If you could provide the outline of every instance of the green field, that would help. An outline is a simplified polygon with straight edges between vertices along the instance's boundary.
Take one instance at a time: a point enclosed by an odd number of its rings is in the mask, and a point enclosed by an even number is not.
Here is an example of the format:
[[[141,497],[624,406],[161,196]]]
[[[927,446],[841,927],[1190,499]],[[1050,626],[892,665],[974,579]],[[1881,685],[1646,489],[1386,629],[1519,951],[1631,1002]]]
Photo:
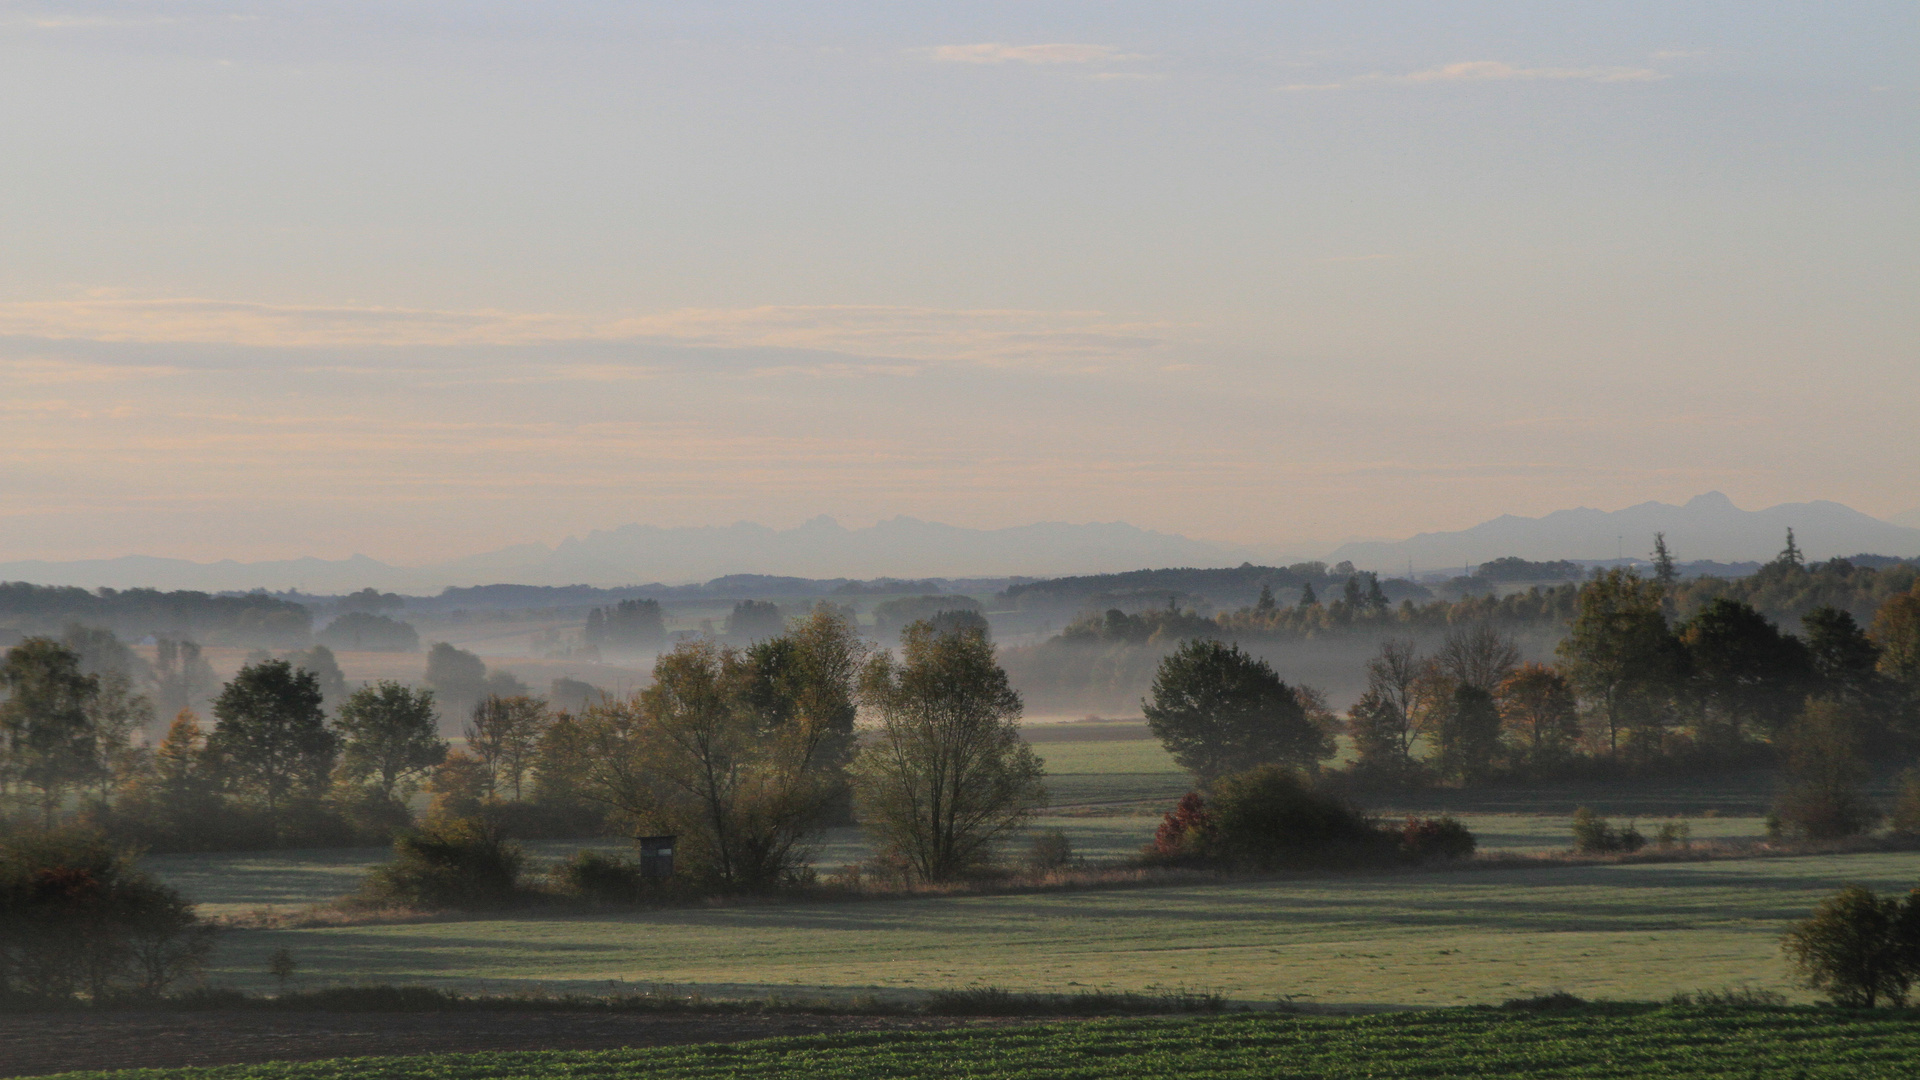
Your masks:
[[[1050,774],[1118,774],[1178,776],[1186,783],[1186,775],[1157,741],[1146,739],[1037,742],[1034,746]]]
[[[208,916],[238,915],[266,909],[284,912],[322,904],[354,890],[368,869],[391,856],[385,847],[150,856],[143,864],[199,904]],[[1135,855],[1152,837],[1159,815],[1125,811],[1091,816],[1071,813],[1042,815],[1033,822],[1034,829],[1060,829],[1069,836],[1076,854],[1094,864]],[[1542,852],[1566,849],[1570,843],[1568,819],[1559,815],[1459,814],[1487,851]],[[816,849],[815,866],[827,872],[867,857],[871,851],[858,828],[830,829]],[[1693,841],[1754,839],[1765,834],[1762,820],[1757,817],[1688,818]],[[630,846],[616,838],[590,838],[570,841],[539,841],[526,843],[535,872],[583,847],[630,853]],[[1018,859],[1022,842],[1008,844],[1008,857]],[[1641,821],[1642,828],[1651,833],[1653,821]]]
[[[1810,998],[1790,984],[1776,944],[1782,927],[1846,881],[1904,890],[1920,879],[1920,852],[1708,862],[1417,872],[1232,884],[1165,885],[1084,891],[802,903],[759,903],[671,910],[449,918],[418,922],[231,933],[222,941],[214,981],[261,992],[272,989],[265,958],[285,946],[301,964],[297,987],[375,981],[501,992],[535,989],[586,992],[662,983],[721,996],[913,995],[915,990],[990,985],[1026,990],[1205,988],[1247,1004],[1280,1000],[1378,1006],[1481,1004],[1559,988],[1588,997],[1655,1000],[1675,992],[1745,984]]]
[[[1474,831],[1483,851],[1538,852],[1565,849],[1571,842],[1568,816],[1575,805],[1588,803],[1620,815],[1622,823],[1637,818],[1649,835],[1656,823],[1683,812],[1694,841],[1753,839],[1765,834],[1757,806],[1764,806],[1765,790],[1747,780],[1677,793],[1668,785],[1561,785],[1549,792],[1520,789],[1427,793],[1403,800],[1407,805],[1375,807],[1381,815],[1452,813]],[[1033,822],[1033,828],[1065,831],[1079,857],[1095,864],[1136,855],[1150,840],[1162,813],[1192,786],[1156,741],[1135,737],[1062,740],[1058,733],[1035,744],[1049,767],[1050,808]],[[325,903],[353,890],[369,867],[389,857],[384,848],[165,855],[147,859],[146,865],[198,903],[207,915],[236,915],[261,909],[290,910]],[[813,865],[826,873],[871,855],[860,829],[830,829],[816,846]],[[621,840],[595,838],[572,841],[527,842],[535,871],[583,847],[624,850]],[[1017,839],[1005,847],[1008,859],[1018,861],[1026,840]],[[1541,812],[1542,803],[1559,803],[1555,812]],[[1698,816],[1703,807],[1715,817]]]
[[[1204,988],[1250,1004],[1286,999],[1346,1005],[1478,1004],[1557,988],[1591,996],[1645,1000],[1678,991],[1746,984],[1808,997],[1788,984],[1776,942],[1783,925],[1847,881],[1903,890],[1920,880],[1920,854],[1899,853],[1712,862],[1403,873],[1218,885],[1156,886],[1038,894],[756,904],[660,911],[454,917],[409,923],[230,933],[219,951],[215,982],[258,991],[272,989],[264,958],[284,945],[299,961],[298,987],[381,980],[487,991],[539,989],[596,992],[639,984],[669,984],[723,996],[888,994],[987,984],[1022,990]],[[1453,812],[1478,834],[1483,850],[1540,852],[1568,847],[1570,803],[1593,801],[1651,828],[1670,811],[1714,814],[1687,818],[1693,841],[1756,838],[1763,825],[1748,809],[1763,790],[1758,781],[1738,777],[1690,790],[1623,784],[1609,790],[1434,792],[1380,814]],[[1033,824],[1066,831],[1080,856],[1096,864],[1136,853],[1187,782],[1150,740],[1058,740],[1039,745],[1055,772],[1055,808]],[[160,856],[145,863],[213,915],[296,910],[347,894],[386,851],[376,849]],[[815,864],[828,871],[869,854],[860,831],[840,828],[822,838]],[[583,845],[620,850],[619,840],[528,843],[535,872]]]
[[[66,1075],[115,1077],[119,1080],[507,1080],[566,1077],[578,1080],[703,1080],[725,1078],[860,1080],[867,1078],[971,1077],[979,1080],[1215,1078],[1534,1078],[1647,1078],[1651,1080],[1774,1077],[1872,1079],[1913,1076],[1920,1067],[1920,1022],[1899,1015],[1851,1016],[1807,1010],[1620,1009],[1518,1016],[1486,1010],[1452,1010],[1355,1018],[1243,1016],[1192,1020],[1055,1023],[1019,1028],[841,1034],[734,1044],[600,1051],[474,1053]]]

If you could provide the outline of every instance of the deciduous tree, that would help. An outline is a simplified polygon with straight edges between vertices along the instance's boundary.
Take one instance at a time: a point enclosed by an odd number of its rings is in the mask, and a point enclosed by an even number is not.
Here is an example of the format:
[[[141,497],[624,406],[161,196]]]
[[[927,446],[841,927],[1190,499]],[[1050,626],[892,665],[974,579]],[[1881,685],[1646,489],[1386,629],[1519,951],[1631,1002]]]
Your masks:
[[[355,783],[368,783],[387,802],[410,796],[424,777],[445,760],[449,744],[438,736],[439,719],[432,690],[416,690],[389,680],[354,691],[340,706],[335,726],[344,741],[340,770],[344,778]]]
[[[1796,833],[1815,840],[1836,839],[1859,834],[1872,827],[1880,815],[1863,790],[1870,771],[1864,753],[1864,730],[1870,722],[1856,703],[1833,699],[1810,700],[1785,736],[1786,759],[1783,770],[1785,785],[1774,807],[1779,819]]]
[[[1500,716],[1507,730],[1528,761],[1533,764],[1544,764],[1564,758],[1577,746],[1581,733],[1577,705],[1570,686],[1560,673],[1547,665],[1528,662],[1501,681],[1496,693]]]
[[[1334,752],[1333,735],[1309,719],[1296,694],[1265,661],[1213,639],[1187,641],[1162,661],[1143,708],[1149,727],[1180,765],[1204,782],[1266,763],[1311,770]]]
[[[262,800],[269,820],[278,825],[280,810],[290,797],[316,797],[324,790],[338,754],[339,739],[326,725],[318,679],[310,672],[296,670],[285,660],[271,660],[244,666],[216,698],[213,709],[217,722],[209,742],[238,789]]]
[[[1490,694],[1520,663],[1521,654],[1516,642],[1485,621],[1450,631],[1435,659],[1441,669],[1459,685],[1477,688]]]
[[[1910,591],[1890,597],[1878,610],[1873,620],[1870,633],[1871,638],[1881,651],[1877,666],[1881,673],[1905,686],[1912,693],[1920,693],[1920,585],[1915,585]]]
[[[857,756],[852,770],[861,817],[883,851],[903,861],[924,881],[948,881],[988,862],[997,843],[1022,824],[1045,800],[1042,764],[1017,731],[1022,706],[984,635],[972,632],[940,633],[922,622],[905,631],[902,659],[881,653],[871,660],[862,679],[863,697],[879,716],[879,728]]]
[[[1492,694],[1478,685],[1462,683],[1455,687],[1437,734],[1435,764],[1443,776],[1469,783],[1482,780],[1492,773],[1501,754],[1501,718]]]
[[[34,636],[13,647],[0,664],[0,683],[9,695],[0,705],[0,732],[7,780],[34,790],[43,827],[52,825],[66,791],[92,780],[103,770],[92,713],[100,691],[100,680],[81,671],[79,654],[49,638]]]
[[[1717,597],[1679,628],[1679,637],[1686,650],[1693,683],[1702,695],[1715,741],[1736,746],[1752,733],[1772,735],[1790,721],[1807,691],[1812,666],[1804,643],[1782,632],[1749,604]]]
[[[520,800],[536,747],[549,718],[544,702],[523,695],[509,696],[490,694],[474,706],[470,721],[464,731],[468,749],[486,769],[488,797],[499,797],[503,791],[510,791],[513,800]]]
[[[627,701],[594,705],[580,720],[595,749],[588,782],[599,798],[618,809],[638,827],[677,835],[690,872],[723,888],[754,890],[775,886],[797,874],[811,842],[844,795],[846,750],[851,741],[854,666],[863,650],[849,623],[836,612],[816,612],[783,640],[749,656],[702,641],[684,643],[655,662],[653,685]]]
[[[1665,702],[1684,669],[1685,652],[1669,628],[1662,610],[1662,589],[1625,569],[1616,568],[1599,575],[1580,589],[1577,611],[1567,638],[1557,647],[1575,688],[1592,703],[1607,733],[1609,753],[1617,752],[1622,731],[1638,730],[1643,748],[1650,752],[1658,747],[1648,746],[1662,726]]]
[[[1414,688],[1424,664],[1412,639],[1390,639],[1382,642],[1375,656],[1365,666],[1367,684],[1365,692],[1349,711],[1349,728],[1359,760],[1365,768],[1401,773],[1414,765],[1413,749],[1417,734],[1414,719]]]

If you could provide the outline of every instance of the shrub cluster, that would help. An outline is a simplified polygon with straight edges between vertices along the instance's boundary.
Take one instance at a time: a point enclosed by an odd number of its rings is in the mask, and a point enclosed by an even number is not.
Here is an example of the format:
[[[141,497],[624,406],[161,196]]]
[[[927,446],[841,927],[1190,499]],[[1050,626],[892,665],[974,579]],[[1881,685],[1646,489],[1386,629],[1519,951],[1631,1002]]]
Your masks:
[[[1283,869],[1334,869],[1471,855],[1476,845],[1471,833],[1456,820],[1408,818],[1400,827],[1379,824],[1339,796],[1316,788],[1297,773],[1269,764],[1219,779],[1208,794],[1190,793],[1164,819],[1145,855],[1152,861],[1263,871]]]
[[[1838,1006],[1872,1008],[1881,1001],[1902,1005],[1915,982],[1920,980],[1920,888],[1903,897],[1882,897],[1867,887],[1852,885],[1819,904],[1808,919],[1792,926],[1782,940],[1783,949],[1808,986],[1826,992]]]
[[[1477,843],[1470,830],[1453,818],[1446,816],[1437,819],[1408,816],[1400,832],[1400,849],[1402,854],[1417,861],[1467,858],[1475,852]]]
[[[525,858],[521,847],[506,840],[498,827],[478,818],[437,818],[399,835],[394,842],[394,860],[369,872],[360,897],[366,902],[424,908],[488,908],[510,904],[522,897],[520,878]]]
[[[1646,843],[1645,837],[1632,824],[1616,829],[1608,819],[1597,814],[1588,807],[1578,807],[1575,812],[1572,821],[1575,851],[1586,854],[1632,853],[1641,849]]]
[[[128,854],[113,847],[98,833],[46,832],[20,835],[0,841],[0,998],[58,1002],[83,995],[95,1003],[119,997],[153,998],[199,978],[212,947],[212,929],[199,921],[191,904],[172,889],[135,870]]]
[[[643,881],[638,863],[633,860],[592,850],[582,850],[553,867],[549,874],[553,887],[563,894],[598,902],[618,903],[635,901],[642,895]]]

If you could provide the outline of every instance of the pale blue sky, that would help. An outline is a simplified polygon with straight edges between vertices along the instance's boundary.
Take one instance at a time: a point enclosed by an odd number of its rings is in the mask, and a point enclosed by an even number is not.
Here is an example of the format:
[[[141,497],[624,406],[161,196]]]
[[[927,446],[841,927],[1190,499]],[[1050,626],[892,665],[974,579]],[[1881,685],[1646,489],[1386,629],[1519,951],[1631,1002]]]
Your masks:
[[[364,553],[404,563],[616,525],[915,516],[975,526],[1100,519],[1311,552],[1342,538],[1460,527],[1491,516],[1726,491],[1744,506],[1827,497],[1887,516],[1920,506],[1920,318],[1920,15],[1911,3],[986,4],[206,3],[0,3],[0,558],[157,554],[202,558]]]

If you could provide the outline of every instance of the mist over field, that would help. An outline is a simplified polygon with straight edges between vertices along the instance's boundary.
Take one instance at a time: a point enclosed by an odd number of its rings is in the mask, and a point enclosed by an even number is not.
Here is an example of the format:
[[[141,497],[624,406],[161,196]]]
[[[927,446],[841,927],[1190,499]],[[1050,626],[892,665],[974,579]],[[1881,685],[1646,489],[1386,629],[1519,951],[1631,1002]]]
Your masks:
[[[13,0],[0,6],[0,895],[0,1077],[517,1078],[1351,1076],[1911,1077],[1920,1071],[1920,486],[1920,24],[1910,3],[1437,2],[564,0]]]

